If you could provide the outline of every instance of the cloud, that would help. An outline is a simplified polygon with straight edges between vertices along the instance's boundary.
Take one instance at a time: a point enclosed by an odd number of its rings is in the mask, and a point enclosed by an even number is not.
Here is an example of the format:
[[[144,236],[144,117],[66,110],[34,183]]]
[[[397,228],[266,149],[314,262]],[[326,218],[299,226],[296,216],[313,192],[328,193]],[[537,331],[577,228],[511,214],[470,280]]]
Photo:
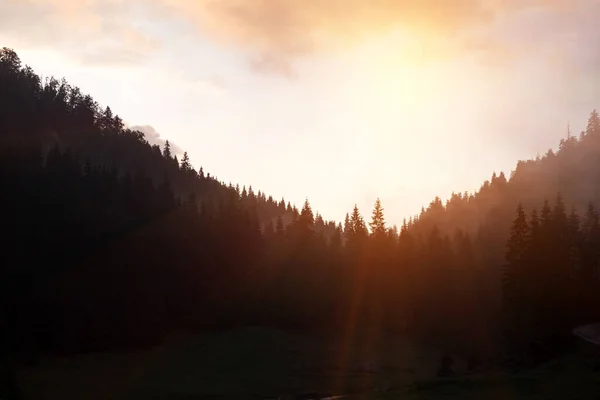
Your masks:
[[[587,0],[347,0],[200,0],[193,2],[185,0],[161,0],[174,12],[194,23],[203,33],[222,43],[250,52],[250,66],[256,70],[290,74],[292,61],[300,57],[317,52],[343,49],[353,46],[367,38],[399,29],[408,33],[422,46],[423,59],[433,59],[438,54],[445,57],[449,51],[468,50],[476,44],[474,38],[464,34],[474,29],[484,27],[515,13],[534,8],[544,8],[563,12],[568,5]],[[495,51],[486,54],[500,53],[499,44],[490,42]],[[479,43],[478,49],[483,51],[485,43]]]
[[[256,72],[263,73],[275,73],[289,78],[293,78],[296,76],[288,59],[283,55],[272,53],[262,53],[250,57],[248,61],[251,69]]]
[[[158,50],[161,45],[159,41],[153,38],[146,36],[138,30],[128,27],[122,26],[113,28],[112,33],[105,39],[90,43],[89,47],[80,53],[79,59],[83,64],[104,66],[111,65],[133,65],[142,63],[148,56]]]
[[[0,40],[8,47],[48,48],[61,51],[81,63],[104,66],[137,64],[143,61],[161,46],[161,42],[135,25],[137,8],[121,0],[0,0]]]
[[[167,139],[161,136],[152,125],[136,125],[129,128],[144,133],[146,140],[152,145],[158,145],[163,150]],[[171,148],[171,152],[176,156],[181,159],[184,153],[183,149],[171,141],[169,141]]]
[[[195,0],[0,0],[0,41],[12,47],[12,42],[29,46],[58,48],[83,63],[95,65],[128,65],[141,63],[161,47],[161,41],[149,32],[148,26],[187,21],[205,38],[242,54],[247,60],[251,70],[261,73],[273,73],[289,77],[295,77],[294,65],[298,60],[316,54],[348,50],[374,37],[380,37],[393,32],[401,32],[411,45],[389,49],[415,62],[426,62],[466,56],[491,66],[509,63],[539,49],[533,38],[546,42],[545,37],[555,37],[555,28],[549,22],[562,26],[568,21],[568,28],[572,33],[580,29],[571,17],[583,9],[600,19],[599,0]],[[520,25],[510,32],[515,22],[522,18],[536,20],[528,25]],[[534,19],[536,14],[543,15],[543,19]]]

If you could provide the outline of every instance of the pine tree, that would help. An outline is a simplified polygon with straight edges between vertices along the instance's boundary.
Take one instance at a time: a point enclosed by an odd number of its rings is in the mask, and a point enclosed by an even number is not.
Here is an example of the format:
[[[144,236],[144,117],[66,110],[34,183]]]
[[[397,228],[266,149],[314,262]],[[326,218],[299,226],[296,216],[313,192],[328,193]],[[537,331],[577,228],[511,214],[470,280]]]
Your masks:
[[[171,145],[170,144],[168,140],[167,139],[164,146],[163,155],[164,157],[169,160],[172,159]]]
[[[308,199],[306,199],[302,208],[298,222],[302,224],[303,227],[310,228],[310,230],[314,230],[315,220],[312,209],[309,203]]]
[[[398,253],[398,259],[399,265],[403,268],[410,269],[413,265],[416,254],[416,241],[414,237],[411,233],[409,229],[409,225],[405,219],[404,221],[399,234],[397,251]]]
[[[383,209],[380,202],[379,198],[375,201],[375,205],[372,214],[372,220],[369,225],[370,225],[371,231],[372,236],[377,237],[382,237],[386,234],[385,221],[383,213]]]
[[[600,135],[600,117],[596,109],[594,109],[591,113],[589,118],[588,121],[586,129],[586,134],[588,137],[592,135]]]
[[[355,204],[351,217],[351,226],[352,224],[354,234],[357,235],[366,236],[367,234],[367,229],[364,220],[359,211],[358,207]]]
[[[343,232],[345,240],[348,240],[349,237],[351,237],[353,232],[352,227],[350,222],[350,218],[348,213],[346,213],[344,221],[343,230]]]
[[[123,132],[125,126],[123,121],[122,118],[117,115],[116,114],[112,121],[112,128],[113,132],[119,133]]]
[[[346,244],[352,251],[356,251],[360,249],[364,245],[366,240],[368,236],[368,230],[365,223],[363,218],[356,204],[355,205],[347,223],[345,228]]]
[[[369,234],[368,233],[364,220],[356,204],[352,213],[350,219],[350,223],[352,236],[356,238],[365,237]]]
[[[184,152],[184,154],[181,163],[181,167],[180,165],[181,170],[187,173],[188,173],[194,170],[190,162],[189,157],[187,152]]]
[[[317,212],[315,217],[314,220],[314,225],[316,230],[322,232],[325,228],[325,223],[322,216]]]
[[[503,273],[503,294],[504,304],[508,311],[514,314],[519,308],[524,306],[523,302],[524,298],[523,272],[526,267],[526,254],[529,243],[530,228],[523,208],[521,204],[518,204],[516,212],[517,216],[513,222],[510,231],[510,236],[507,243],[506,260]]]

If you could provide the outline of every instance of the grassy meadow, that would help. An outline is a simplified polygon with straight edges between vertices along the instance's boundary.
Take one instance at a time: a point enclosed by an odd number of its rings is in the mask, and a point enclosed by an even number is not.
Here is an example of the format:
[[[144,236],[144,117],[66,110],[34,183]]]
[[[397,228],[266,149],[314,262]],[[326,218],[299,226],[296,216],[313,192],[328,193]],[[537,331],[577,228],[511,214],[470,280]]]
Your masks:
[[[321,397],[344,394],[349,399],[437,399],[441,398],[472,399],[560,399],[595,398],[600,395],[600,372],[596,372],[595,361],[588,356],[569,354],[536,368],[510,372],[492,369],[482,373],[467,375],[461,362],[456,362],[457,377],[451,378],[436,378],[441,353],[420,348],[405,339],[362,337],[311,337],[262,328],[248,328],[239,330],[173,337],[162,345],[145,350],[41,359],[36,365],[18,370],[18,380],[24,398],[33,400],[108,399],[114,400],[127,399],[270,399],[314,392]]]

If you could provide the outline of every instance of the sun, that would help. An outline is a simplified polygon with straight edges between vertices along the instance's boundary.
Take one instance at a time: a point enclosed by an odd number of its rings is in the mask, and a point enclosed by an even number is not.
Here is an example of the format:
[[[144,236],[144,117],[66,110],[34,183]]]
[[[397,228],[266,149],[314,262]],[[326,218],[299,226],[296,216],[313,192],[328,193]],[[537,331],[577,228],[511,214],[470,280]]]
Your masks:
[[[388,130],[402,127],[409,128],[420,123],[423,119],[428,117],[431,107],[446,90],[447,84],[444,80],[443,68],[435,62],[424,62],[418,54],[418,41],[410,36],[398,32],[374,38],[360,46],[356,51],[353,58],[353,67],[356,71],[350,84],[355,86],[360,96],[356,112],[367,115],[372,123]]]
[[[418,50],[419,41],[413,37],[391,34],[371,39],[357,47],[345,64],[349,71],[345,71],[343,98],[335,99],[348,106],[354,124],[359,126],[348,139],[354,144],[347,149],[347,161],[358,171],[369,177],[368,182],[385,197],[386,193],[380,192],[389,188],[390,194],[405,190],[412,193],[419,193],[427,201],[438,193],[429,192],[432,182],[436,182],[436,187],[445,190],[449,155],[462,149],[465,145],[461,140],[467,133],[460,128],[469,126],[468,119],[473,117],[471,111],[477,109],[473,103],[482,77],[480,72],[463,62],[448,58],[438,60],[422,58]]]

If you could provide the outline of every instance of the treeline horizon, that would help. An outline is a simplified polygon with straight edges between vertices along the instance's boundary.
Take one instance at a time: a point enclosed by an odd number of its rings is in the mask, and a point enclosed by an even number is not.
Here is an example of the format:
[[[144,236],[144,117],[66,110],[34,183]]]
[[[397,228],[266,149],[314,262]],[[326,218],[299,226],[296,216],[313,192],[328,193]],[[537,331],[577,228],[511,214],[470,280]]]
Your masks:
[[[0,200],[5,212],[0,250],[5,258],[0,274],[3,343],[6,352],[21,356],[45,351],[64,352],[101,350],[158,343],[172,332],[209,330],[255,325],[340,335],[341,340],[360,331],[376,348],[379,335],[398,334],[465,356],[473,366],[507,352],[523,360],[545,358],[569,341],[572,326],[600,318],[592,304],[598,304],[600,257],[593,249],[600,247],[597,211],[600,201],[600,122],[597,111],[592,111],[585,132],[561,141],[559,150],[537,159],[518,163],[510,177],[495,174],[475,193],[454,194],[444,205],[439,197],[398,229],[386,225],[384,210],[378,199],[367,220],[355,206],[342,223],[322,220],[307,200],[300,209],[252,190],[224,184],[200,169],[195,172],[185,155],[180,163],[167,146],[151,146],[140,132],[127,129],[109,107],[103,109],[76,88],[50,78],[44,82],[28,67],[23,67],[15,52],[5,48],[0,53],[0,175],[3,187]],[[551,207],[544,201],[557,199]]]

